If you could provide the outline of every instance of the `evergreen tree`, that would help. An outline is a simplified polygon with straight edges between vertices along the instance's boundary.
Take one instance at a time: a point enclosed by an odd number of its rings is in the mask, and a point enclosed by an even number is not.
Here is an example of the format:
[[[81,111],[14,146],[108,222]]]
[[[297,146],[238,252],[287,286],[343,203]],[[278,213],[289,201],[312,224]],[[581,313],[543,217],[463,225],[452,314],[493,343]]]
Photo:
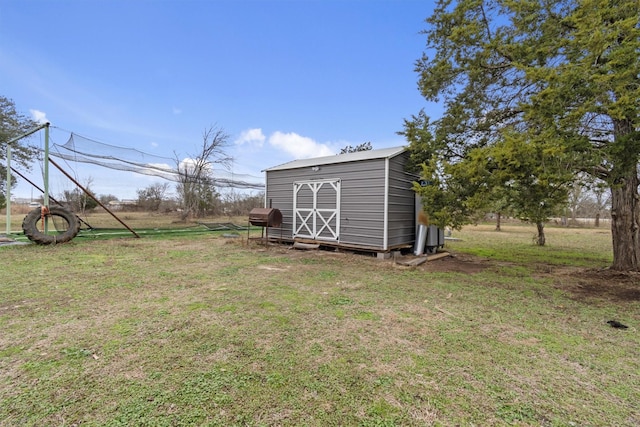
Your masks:
[[[421,93],[428,101],[442,101],[446,110],[441,118],[427,125],[431,138],[417,138],[415,129],[423,129],[430,119],[423,114],[406,121],[404,132],[415,155],[414,162],[422,157],[427,164],[439,164],[443,173],[440,178],[460,180],[461,175],[471,184],[459,194],[468,209],[472,206],[473,194],[487,186],[486,191],[502,183],[511,183],[522,203],[528,197],[540,197],[551,210],[539,219],[546,217],[562,205],[562,198],[580,172],[588,173],[608,186],[611,192],[614,269],[640,271],[640,207],[638,165],[640,157],[640,32],[640,3],[636,0],[536,0],[524,2],[509,0],[439,0],[432,16],[427,19],[427,50],[416,63]]]
[[[6,191],[6,177],[7,175],[6,164],[7,142],[23,134],[36,127],[38,124],[26,116],[18,112],[13,101],[3,96],[0,96],[0,207],[4,207],[6,201],[5,197]],[[35,153],[35,148],[27,144],[24,139],[14,142],[11,147],[12,151],[12,166],[19,168],[30,169]],[[17,183],[14,179],[13,184]]]

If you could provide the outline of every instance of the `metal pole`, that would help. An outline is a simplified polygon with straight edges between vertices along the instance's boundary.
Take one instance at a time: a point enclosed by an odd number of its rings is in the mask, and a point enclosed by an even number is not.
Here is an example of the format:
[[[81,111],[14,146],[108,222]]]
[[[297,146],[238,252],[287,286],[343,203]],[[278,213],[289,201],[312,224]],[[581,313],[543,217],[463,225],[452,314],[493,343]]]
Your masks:
[[[96,203],[104,209],[115,219],[132,233],[136,238],[140,238],[140,236],[112,212],[91,193],[70,175],[65,171],[54,161],[50,158],[50,162],[61,172],[68,178],[77,186],[87,195],[93,199]]]
[[[49,206],[49,123],[46,123],[45,128],[45,133],[44,156],[44,194],[43,203],[46,208],[50,207]]]
[[[32,186],[40,192],[44,194],[44,190],[30,180],[15,169],[11,168],[12,171],[17,175],[23,179]],[[50,195],[49,197],[50,201],[64,208],[63,204],[58,201],[52,196]],[[81,223],[85,224],[88,228],[93,229],[93,227],[85,221],[82,218],[78,217]]]
[[[7,146],[7,166],[6,189],[7,187],[6,194],[6,234],[7,236],[11,234],[11,184],[11,146],[9,143]]]
[[[48,210],[49,206],[49,163],[48,159],[49,153],[49,123],[46,123],[45,128],[44,160],[44,192],[43,203],[44,207]],[[49,217],[48,215],[44,217],[44,233],[48,235]]]
[[[12,139],[7,142],[8,145],[12,144],[17,141],[30,135],[44,128],[49,126],[50,124],[51,123],[47,122],[36,127],[19,136]]]
[[[46,135],[47,143],[47,150],[48,148],[48,131],[50,123],[48,122],[36,127],[30,130],[23,134],[12,139],[7,142],[7,180],[6,178],[7,186],[7,204],[6,202],[7,211],[6,230],[7,234],[10,234],[11,228],[11,169],[10,163],[11,161],[11,145],[19,140],[28,136],[44,128],[48,129]]]

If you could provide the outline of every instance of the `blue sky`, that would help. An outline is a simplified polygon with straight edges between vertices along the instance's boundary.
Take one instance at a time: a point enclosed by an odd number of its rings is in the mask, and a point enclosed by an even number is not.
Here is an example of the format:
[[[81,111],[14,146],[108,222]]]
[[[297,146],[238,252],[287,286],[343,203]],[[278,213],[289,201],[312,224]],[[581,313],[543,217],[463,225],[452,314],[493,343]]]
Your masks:
[[[82,0],[3,0],[0,4],[0,94],[14,100],[18,111],[52,122],[51,141],[63,145],[71,132],[111,144],[169,157],[197,154],[204,129],[216,124],[230,135],[227,153],[234,157],[233,172],[262,177],[262,170],[291,160],[338,153],[342,147],[370,141],[375,149],[406,144],[399,132],[404,120],[424,108],[431,117],[439,116],[439,106],[427,103],[418,92],[414,63],[425,51],[424,21],[433,11],[432,1],[396,0],[235,0]],[[91,177],[91,187],[96,194],[114,194],[121,198],[134,198],[137,190],[159,180],[144,176],[128,174],[85,164],[66,164],[82,183]],[[52,172],[51,191],[54,196],[74,186]],[[31,194],[30,186],[21,184],[14,194],[22,198]],[[34,180],[42,182],[40,166],[34,164]]]

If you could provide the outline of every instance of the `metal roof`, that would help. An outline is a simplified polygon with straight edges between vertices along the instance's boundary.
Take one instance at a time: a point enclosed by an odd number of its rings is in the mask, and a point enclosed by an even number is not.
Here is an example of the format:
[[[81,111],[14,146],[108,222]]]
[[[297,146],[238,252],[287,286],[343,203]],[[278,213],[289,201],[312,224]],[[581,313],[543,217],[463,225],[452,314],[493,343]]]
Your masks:
[[[292,169],[334,164],[360,161],[367,160],[392,158],[404,152],[406,148],[405,146],[396,147],[381,149],[361,151],[337,155],[303,159],[296,160],[266,169],[263,171],[272,171]]]

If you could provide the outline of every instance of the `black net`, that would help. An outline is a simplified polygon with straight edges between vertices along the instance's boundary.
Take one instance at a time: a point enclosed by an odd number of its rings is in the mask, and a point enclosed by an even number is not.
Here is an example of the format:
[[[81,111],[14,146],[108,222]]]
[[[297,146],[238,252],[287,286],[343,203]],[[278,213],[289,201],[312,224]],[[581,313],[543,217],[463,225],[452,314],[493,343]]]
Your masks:
[[[95,141],[75,134],[71,134],[68,141],[64,145],[53,144],[49,155],[70,161],[88,163],[98,165],[106,168],[131,172],[158,177],[175,182],[181,182],[181,176],[176,166],[176,159],[149,154],[135,149],[115,146]],[[261,190],[265,187],[262,178],[244,174],[236,174],[226,170],[212,169],[210,175],[204,178],[218,187],[242,189],[252,189]]]

